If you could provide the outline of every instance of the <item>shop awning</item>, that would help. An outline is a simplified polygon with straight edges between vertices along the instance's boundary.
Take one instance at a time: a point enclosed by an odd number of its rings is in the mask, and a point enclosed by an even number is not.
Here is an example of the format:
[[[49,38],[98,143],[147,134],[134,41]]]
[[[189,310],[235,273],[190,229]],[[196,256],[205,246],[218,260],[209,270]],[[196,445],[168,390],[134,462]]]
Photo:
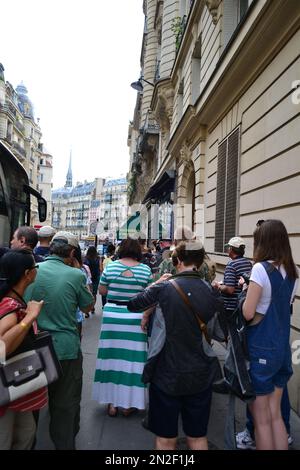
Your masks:
[[[129,217],[125,224],[122,225],[117,231],[116,238],[119,240],[125,239],[128,237],[136,237],[140,235],[141,226],[141,222],[140,213],[138,210],[136,213]]]
[[[144,200],[141,202],[144,204],[150,200],[154,203],[160,203],[168,201],[170,198],[170,194],[174,191],[175,185],[175,170],[166,170],[163,174],[159,180],[153,185],[150,188],[146,194]]]

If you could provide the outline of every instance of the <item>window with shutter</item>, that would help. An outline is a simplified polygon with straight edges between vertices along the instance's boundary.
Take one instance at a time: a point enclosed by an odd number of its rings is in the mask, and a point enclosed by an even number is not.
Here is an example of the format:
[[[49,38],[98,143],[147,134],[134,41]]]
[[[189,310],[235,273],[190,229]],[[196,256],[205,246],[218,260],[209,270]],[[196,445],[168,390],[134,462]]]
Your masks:
[[[230,238],[236,235],[237,190],[239,149],[240,130],[238,128],[227,137],[220,145],[218,151],[217,183],[216,204],[215,246],[215,252],[224,252],[224,245]]]

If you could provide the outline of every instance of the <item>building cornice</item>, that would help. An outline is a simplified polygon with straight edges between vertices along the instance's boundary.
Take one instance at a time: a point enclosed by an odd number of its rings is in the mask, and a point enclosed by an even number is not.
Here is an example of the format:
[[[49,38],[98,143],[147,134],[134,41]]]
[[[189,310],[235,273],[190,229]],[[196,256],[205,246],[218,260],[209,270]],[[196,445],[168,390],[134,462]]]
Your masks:
[[[194,147],[205,138],[207,124],[212,129],[218,124],[232,107],[261,73],[270,62],[279,52],[286,43],[300,27],[300,11],[296,17],[293,3],[270,0],[256,1],[246,20],[235,33],[219,61],[211,77],[194,106],[189,105],[177,126],[167,146],[169,153],[174,154],[178,153],[185,140],[185,135],[189,136],[190,144]]]
[[[233,36],[228,46],[220,58],[213,74],[195,104],[196,120],[213,128],[224,116],[238,100],[295,33],[300,27],[300,9],[296,17],[294,2],[284,2],[280,0],[263,0],[255,2],[246,20]]]

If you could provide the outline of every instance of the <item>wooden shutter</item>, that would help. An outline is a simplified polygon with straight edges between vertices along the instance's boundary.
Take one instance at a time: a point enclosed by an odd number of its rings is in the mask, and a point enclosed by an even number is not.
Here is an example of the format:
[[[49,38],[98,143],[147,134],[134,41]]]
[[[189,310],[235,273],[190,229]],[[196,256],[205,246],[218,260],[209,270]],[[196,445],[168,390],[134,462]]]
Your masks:
[[[225,206],[225,199],[226,177],[226,165],[227,143],[227,139],[219,146],[218,153],[217,180],[216,205],[216,214],[215,237],[215,252],[223,252],[224,248],[223,240],[224,236],[224,228]]]
[[[218,252],[223,253],[225,243],[232,237],[236,235],[236,220],[237,198],[237,188],[239,148],[240,131],[238,127],[219,147],[218,152],[217,183],[216,204],[215,241],[215,251]]]
[[[225,210],[225,227],[224,244],[231,238],[237,235],[236,233],[236,218],[237,196],[237,189],[238,167],[239,143],[239,128],[228,137],[227,156],[227,174]]]

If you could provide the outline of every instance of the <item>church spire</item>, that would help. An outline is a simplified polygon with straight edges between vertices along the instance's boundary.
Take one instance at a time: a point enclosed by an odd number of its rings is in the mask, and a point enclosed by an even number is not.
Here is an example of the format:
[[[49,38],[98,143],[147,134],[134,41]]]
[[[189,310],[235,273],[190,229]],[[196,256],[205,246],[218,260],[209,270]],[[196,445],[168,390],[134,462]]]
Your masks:
[[[69,167],[68,170],[67,174],[65,187],[67,188],[71,188],[72,186],[72,151],[70,151]]]

